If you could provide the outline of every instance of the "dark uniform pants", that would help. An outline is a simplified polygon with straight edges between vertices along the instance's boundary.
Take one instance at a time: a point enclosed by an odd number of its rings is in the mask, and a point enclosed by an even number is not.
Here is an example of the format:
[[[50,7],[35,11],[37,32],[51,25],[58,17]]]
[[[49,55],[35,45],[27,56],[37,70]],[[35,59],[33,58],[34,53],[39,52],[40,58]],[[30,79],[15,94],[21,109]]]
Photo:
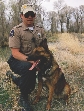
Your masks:
[[[25,94],[29,94],[30,93],[34,90],[36,81],[36,69],[35,68],[31,71],[28,69],[33,65],[29,62],[24,61],[20,61],[11,56],[10,57],[8,61],[7,61],[9,65],[11,70],[16,74],[20,75],[21,76],[17,78],[18,82],[18,85],[20,89],[21,93]]]

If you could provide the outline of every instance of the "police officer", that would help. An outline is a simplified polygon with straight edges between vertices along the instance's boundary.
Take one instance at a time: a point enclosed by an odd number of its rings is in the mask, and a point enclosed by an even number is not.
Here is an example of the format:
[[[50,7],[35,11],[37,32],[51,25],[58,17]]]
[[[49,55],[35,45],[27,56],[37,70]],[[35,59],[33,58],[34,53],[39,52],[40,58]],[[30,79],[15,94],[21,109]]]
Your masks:
[[[10,67],[11,70],[16,74],[20,75],[20,77],[16,77],[12,74],[10,74],[11,77],[14,83],[19,86],[21,94],[20,99],[21,104],[23,105],[26,111],[32,111],[30,105],[29,106],[28,94],[29,94],[33,91],[35,87],[36,77],[36,68],[35,68],[31,70],[28,69],[33,65],[36,65],[36,62],[34,61],[28,61],[29,54],[30,56],[33,50],[37,45],[38,47],[40,43],[45,37],[45,36],[43,28],[39,26],[35,26],[34,23],[36,15],[35,11],[32,5],[24,4],[23,6],[22,4],[21,11],[21,18],[23,22],[13,28],[10,32],[9,42],[9,46],[11,50],[11,55],[9,59],[8,58],[8,63]]]

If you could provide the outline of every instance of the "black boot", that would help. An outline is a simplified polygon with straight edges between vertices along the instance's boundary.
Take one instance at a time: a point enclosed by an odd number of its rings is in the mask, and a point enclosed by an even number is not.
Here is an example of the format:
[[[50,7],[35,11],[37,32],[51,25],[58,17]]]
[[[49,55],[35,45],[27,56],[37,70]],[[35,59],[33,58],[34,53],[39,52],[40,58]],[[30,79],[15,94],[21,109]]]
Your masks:
[[[33,111],[33,110],[30,105],[30,103],[28,99],[28,95],[24,95],[22,94],[21,93],[19,102],[20,106],[22,106],[24,109],[24,111]]]
[[[19,86],[20,77],[18,77],[14,76],[12,72],[11,71],[7,71],[6,76],[10,79],[11,78],[14,83],[18,86]]]

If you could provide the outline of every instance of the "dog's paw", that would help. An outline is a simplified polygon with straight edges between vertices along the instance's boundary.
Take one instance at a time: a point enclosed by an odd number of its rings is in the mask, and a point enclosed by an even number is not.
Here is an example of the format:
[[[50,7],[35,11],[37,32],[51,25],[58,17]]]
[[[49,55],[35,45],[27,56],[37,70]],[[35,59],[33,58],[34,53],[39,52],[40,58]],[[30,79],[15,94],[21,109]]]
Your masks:
[[[48,105],[47,103],[46,110],[49,111],[51,107],[49,103]]]

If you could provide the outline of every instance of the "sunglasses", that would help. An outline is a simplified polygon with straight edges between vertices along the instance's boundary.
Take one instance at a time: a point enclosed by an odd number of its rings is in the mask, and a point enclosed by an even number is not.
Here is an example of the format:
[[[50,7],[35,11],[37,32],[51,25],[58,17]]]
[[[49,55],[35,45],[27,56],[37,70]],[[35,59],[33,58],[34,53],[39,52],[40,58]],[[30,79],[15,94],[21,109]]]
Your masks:
[[[25,16],[23,17],[28,18],[29,16],[34,17],[35,17],[35,13],[33,11],[29,11],[23,15]]]

